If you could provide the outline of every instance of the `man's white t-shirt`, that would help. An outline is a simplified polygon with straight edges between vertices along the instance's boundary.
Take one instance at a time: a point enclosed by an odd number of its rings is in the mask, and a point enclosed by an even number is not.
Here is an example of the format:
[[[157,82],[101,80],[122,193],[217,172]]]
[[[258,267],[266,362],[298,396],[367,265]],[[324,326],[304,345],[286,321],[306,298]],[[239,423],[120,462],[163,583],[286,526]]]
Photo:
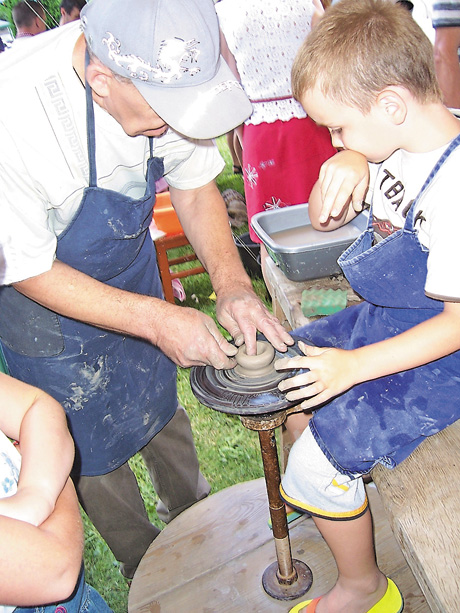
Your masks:
[[[76,212],[89,179],[86,133],[86,114],[85,89],[72,66],[72,51],[81,31],[78,21],[34,37],[27,44],[0,56],[0,78],[2,85],[0,100],[0,284],[10,284],[50,270],[55,257],[57,236],[66,228]],[[149,139],[143,136],[128,137],[116,120],[95,103],[97,186],[137,198],[144,196],[146,164],[149,153]],[[155,156],[164,158],[165,178],[169,185],[184,190],[200,187],[215,178],[225,164],[212,140],[190,140],[169,129],[165,135],[153,139]]]

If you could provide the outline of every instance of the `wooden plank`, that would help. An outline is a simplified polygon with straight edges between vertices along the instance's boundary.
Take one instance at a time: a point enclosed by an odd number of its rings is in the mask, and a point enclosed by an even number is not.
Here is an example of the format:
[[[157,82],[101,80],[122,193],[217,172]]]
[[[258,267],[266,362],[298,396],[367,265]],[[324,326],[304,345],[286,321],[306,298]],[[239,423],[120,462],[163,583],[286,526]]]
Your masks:
[[[278,601],[268,596],[262,588],[261,580],[263,572],[276,558],[274,542],[268,524],[268,505],[264,479],[239,484],[217,493],[191,507],[170,523],[153,543],[144,557],[134,577],[129,596],[129,613],[176,613],[183,610],[192,613],[273,613],[284,613],[299,600],[324,594],[334,583],[336,578],[335,564],[327,547],[311,519],[300,519],[291,526],[290,534],[293,557],[304,561],[312,569],[314,580],[309,593],[296,601]],[[406,599],[405,613],[427,613],[428,608],[413,576],[406,564],[385,517],[376,488],[370,487],[369,493],[374,519],[378,557],[382,570],[397,582]]]
[[[460,484],[460,420],[450,427],[425,441],[403,462],[392,471],[380,466],[373,470],[373,478],[377,486],[396,538],[420,586],[433,613],[454,613],[460,610],[460,515],[459,508],[460,500],[458,488]]]

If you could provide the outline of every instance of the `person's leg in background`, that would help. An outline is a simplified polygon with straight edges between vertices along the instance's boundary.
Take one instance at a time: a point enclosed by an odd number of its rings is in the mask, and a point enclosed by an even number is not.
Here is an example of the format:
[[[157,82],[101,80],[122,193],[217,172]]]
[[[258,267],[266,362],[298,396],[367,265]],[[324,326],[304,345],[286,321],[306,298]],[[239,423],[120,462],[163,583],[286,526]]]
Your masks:
[[[126,463],[117,469],[104,475],[96,476],[82,476],[74,481],[80,503],[90,519],[117,559],[120,563],[120,570],[125,577],[131,579],[142,557],[151,543],[161,531],[150,522],[141,496],[136,478],[128,464]]]
[[[161,520],[167,523],[196,502],[206,497],[210,491],[210,486],[201,473],[195,447],[189,418],[184,408],[180,404],[173,418],[140,452],[145,462],[156,491],[160,499],[156,509]]]
[[[242,174],[242,143],[241,136],[239,136],[239,133],[242,135],[242,129],[238,133],[238,128],[235,129],[228,133],[227,133],[226,137],[227,143],[231,157],[232,161],[233,169],[233,174]]]
[[[128,578],[132,577],[142,557],[151,543],[161,531],[149,520],[136,478],[128,464],[126,463],[117,469],[105,475],[91,477],[83,476],[76,480],[76,487],[81,505],[119,562],[122,574]],[[189,419],[184,409],[180,405],[173,418],[140,452],[145,462],[155,489],[160,499],[157,507],[159,518],[167,523],[184,510],[209,494],[210,487],[200,470]]]

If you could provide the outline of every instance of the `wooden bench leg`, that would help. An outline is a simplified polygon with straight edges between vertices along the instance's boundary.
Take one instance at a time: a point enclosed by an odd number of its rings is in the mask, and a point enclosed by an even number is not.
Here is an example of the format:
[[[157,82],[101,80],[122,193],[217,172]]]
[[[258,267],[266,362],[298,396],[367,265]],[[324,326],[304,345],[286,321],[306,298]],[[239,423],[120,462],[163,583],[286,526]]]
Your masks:
[[[168,258],[167,254],[167,250],[164,245],[161,244],[157,241],[155,244],[157,255],[157,259],[165,300],[173,304],[175,303],[175,301],[172,286],[172,281],[170,271]]]

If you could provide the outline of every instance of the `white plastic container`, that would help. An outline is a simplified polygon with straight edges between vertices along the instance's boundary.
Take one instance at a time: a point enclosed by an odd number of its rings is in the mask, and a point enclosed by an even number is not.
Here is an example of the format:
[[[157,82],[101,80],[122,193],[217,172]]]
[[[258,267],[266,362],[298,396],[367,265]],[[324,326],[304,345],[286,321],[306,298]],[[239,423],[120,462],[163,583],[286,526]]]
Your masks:
[[[367,227],[368,213],[361,213],[355,219],[345,226],[329,232],[316,231],[311,225],[308,213],[308,204],[300,204],[259,213],[253,216],[251,223],[253,229],[265,246],[270,256],[283,272],[288,279],[295,281],[304,281],[328,276],[342,272],[336,260]]]

